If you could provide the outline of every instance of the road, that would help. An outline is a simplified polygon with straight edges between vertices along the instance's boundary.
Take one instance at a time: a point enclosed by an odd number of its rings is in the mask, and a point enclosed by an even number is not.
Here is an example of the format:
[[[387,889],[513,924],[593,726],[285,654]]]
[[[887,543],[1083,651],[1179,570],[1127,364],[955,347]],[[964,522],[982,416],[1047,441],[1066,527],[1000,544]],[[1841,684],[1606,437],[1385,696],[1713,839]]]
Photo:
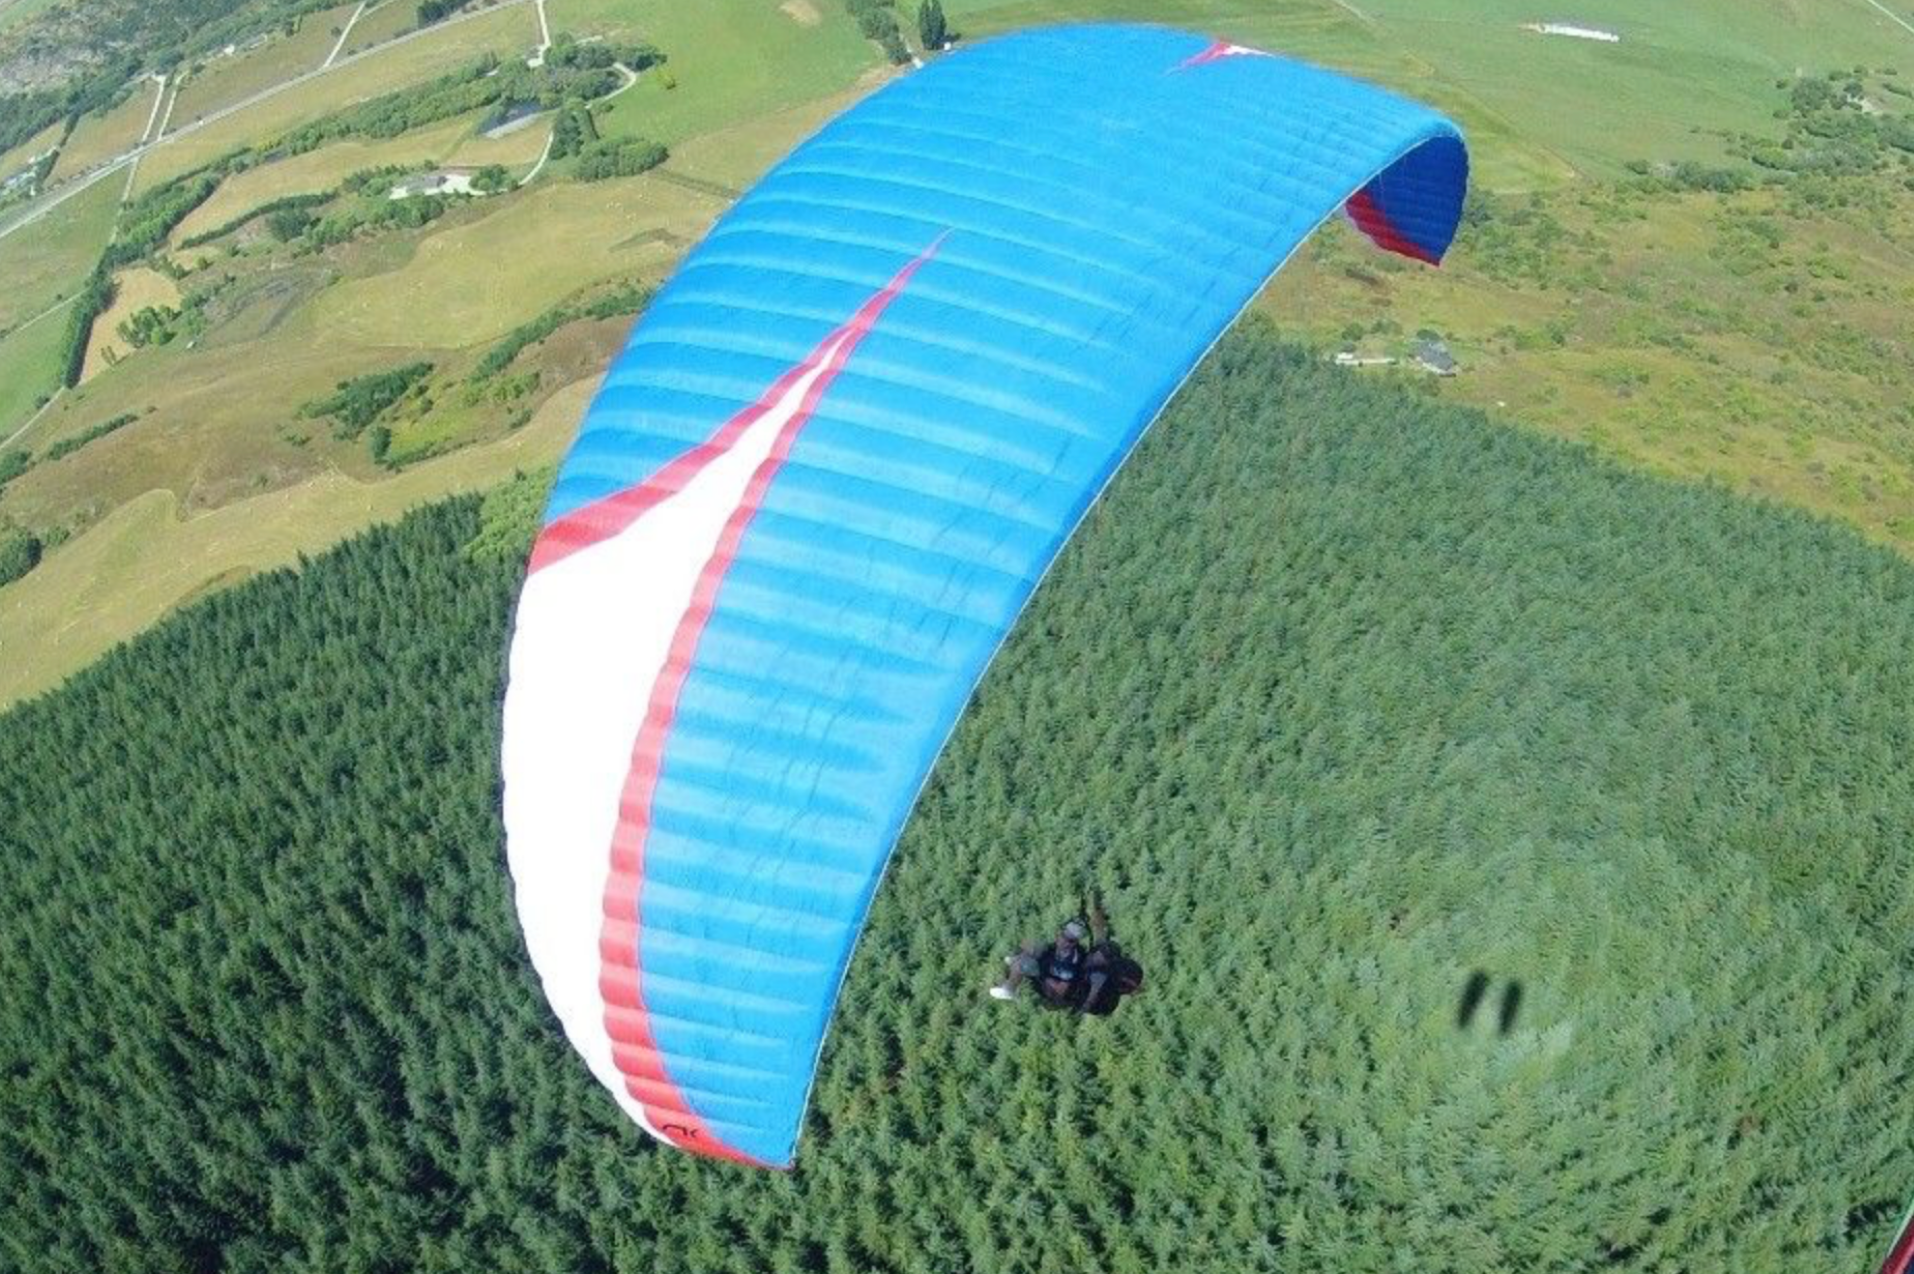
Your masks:
[[[163,74],[150,77],[157,81],[158,89],[153,108],[140,139],[140,144],[144,145],[156,140],[163,135],[167,123],[170,119],[172,107],[177,101],[177,90],[173,96],[171,104],[167,101],[168,77]],[[127,166],[127,178],[120,200],[122,205],[131,198],[139,166],[135,161]],[[162,117],[162,106],[166,110]]]
[[[338,38],[325,60],[321,65],[322,70],[333,65],[342,50],[353,27],[365,11],[369,0],[360,0],[359,4],[342,29]]]
[[[7,448],[25,434],[57,401],[65,391],[65,386],[60,386],[47,400],[21,427],[3,441],[0,441],[0,449]]]
[[[1914,34],[1914,25],[1904,18],[1888,8],[1877,0],[1866,0],[1871,6],[1895,23],[1912,34]]]
[[[539,158],[534,166],[517,184],[521,187],[528,185],[539,173],[545,165],[549,157],[555,137],[556,130],[554,126],[548,134],[547,140]]]
[[[0,229],[0,239],[38,221],[58,206],[110,174],[136,162],[147,153],[318,78],[405,43],[444,31],[458,24],[525,3],[531,0],[498,0],[495,4],[453,15],[429,27],[411,31],[360,52],[300,74],[204,116],[150,142],[142,143],[51,192],[35,207]]]

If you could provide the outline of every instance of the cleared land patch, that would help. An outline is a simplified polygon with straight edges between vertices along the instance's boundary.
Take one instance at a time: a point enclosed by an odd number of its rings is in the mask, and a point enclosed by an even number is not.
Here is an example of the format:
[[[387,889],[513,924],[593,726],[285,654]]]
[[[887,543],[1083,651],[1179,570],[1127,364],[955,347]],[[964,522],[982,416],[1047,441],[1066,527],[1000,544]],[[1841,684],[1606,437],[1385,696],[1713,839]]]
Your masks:
[[[314,553],[373,523],[393,519],[412,507],[454,493],[481,489],[554,460],[567,444],[597,381],[596,376],[556,392],[525,427],[493,443],[475,446],[376,481],[362,482],[335,472],[184,519],[175,493],[156,489],[132,500],[83,537],[50,557],[25,578],[0,590],[0,649],[10,653],[0,664],[0,706],[50,688],[121,641],[141,632],[189,597]],[[103,449],[121,440],[118,435],[95,445]]]

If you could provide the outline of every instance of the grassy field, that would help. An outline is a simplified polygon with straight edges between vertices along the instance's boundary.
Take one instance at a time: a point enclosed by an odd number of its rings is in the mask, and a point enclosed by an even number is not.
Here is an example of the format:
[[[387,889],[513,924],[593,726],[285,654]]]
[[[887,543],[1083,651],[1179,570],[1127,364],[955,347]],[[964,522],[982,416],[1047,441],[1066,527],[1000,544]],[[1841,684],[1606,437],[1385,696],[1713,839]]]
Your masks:
[[[299,86],[190,135],[169,142],[152,152],[141,165],[138,189],[148,189],[243,145],[267,141],[341,108],[449,72],[488,52],[510,57],[529,51],[536,43],[536,17],[531,5],[519,2],[335,68]],[[176,111],[175,128],[191,119]]]
[[[417,24],[417,6],[407,0],[384,0],[384,2],[368,9],[354,26],[342,52],[343,57],[363,51],[415,28]]]
[[[182,83],[174,115],[175,123],[191,121],[299,74],[320,67],[335,41],[335,34],[355,8],[351,4],[303,16],[294,35],[276,35],[265,44],[235,55],[209,57]]]
[[[1900,396],[1914,396],[1914,371],[1855,365],[1856,341],[1894,342],[1914,296],[1914,259],[1894,241],[1845,224],[1800,223],[1790,270],[1849,275],[1813,281],[1822,304],[1838,306],[1845,327],[1779,292],[1780,274],[1735,272],[1721,257],[1731,211],[1708,197],[1618,209],[1609,176],[1628,158],[1716,154],[1715,127],[1768,127],[1782,61],[1809,38],[1792,8],[1760,2],[1736,25],[1718,0],[1676,15],[1630,0],[1588,17],[1623,31],[1622,46],[1596,46],[1526,34],[1510,4],[1340,4],[1330,0],[948,0],[954,25],[970,38],[1028,22],[1111,16],[1172,22],[1339,65],[1437,101],[1468,128],[1484,188],[1537,192],[1562,232],[1559,277],[1543,282],[1498,273],[1466,236],[1442,272],[1397,268],[1333,231],[1271,287],[1261,306],[1290,330],[1332,343],[1351,322],[1441,329],[1464,359],[1465,376],[1439,390],[1671,475],[1715,480],[1843,517],[1883,539],[1914,546],[1914,445],[1892,421]],[[675,89],[650,74],[600,119],[603,130],[669,139],[671,161],[647,177],[587,186],[555,182],[459,211],[428,230],[357,244],[334,264],[266,273],[235,284],[198,349],[146,352],[95,378],[35,429],[49,439],[115,412],[157,406],[153,422],[81,463],[22,479],[7,508],[35,524],[91,523],[155,487],[171,491],[192,515],[331,471],[370,474],[364,450],[288,442],[284,421],[338,379],[420,356],[456,360],[596,279],[664,275],[738,189],[888,74],[833,0],[802,7],[732,0],[692,7],[647,0],[552,0],[553,29],[646,38],[666,49]],[[142,185],[363,98],[445,71],[488,49],[508,56],[529,49],[537,27],[532,8],[519,5],[374,55],[156,152],[142,169]],[[545,125],[487,143],[466,117],[383,142],[347,141],[238,175],[177,230],[191,236],[281,195],[329,188],[354,170],[389,163],[531,164],[544,142]],[[28,286],[0,293],[0,313],[75,285],[103,235],[112,192],[95,190],[30,232],[0,242],[0,267],[18,259]],[[1876,20],[1859,4],[1817,15],[1816,58],[1844,58],[1869,44]],[[449,411],[404,424],[394,442],[407,454],[468,439],[463,418]],[[396,28],[412,9],[390,0],[368,16]],[[338,9],[309,19],[301,40],[344,19]],[[5,353],[30,365],[31,342]]]
[[[1714,130],[1757,127],[1767,115],[1763,95],[1777,76],[1791,75],[1809,54],[1817,68],[1891,65],[1914,71],[1914,40],[1858,0],[1805,5],[1789,0],[1711,0],[1671,7],[1656,0],[1617,0],[1570,15],[1624,35],[1620,45],[1544,37],[1521,30],[1519,24],[1553,16],[1517,0],[1184,0],[950,0],[944,5],[957,29],[977,37],[1039,23],[1110,18],[1163,22],[1321,61],[1424,98],[1451,112],[1469,129],[1483,178],[1500,189],[1529,189],[1574,170],[1612,176],[1631,158],[1716,158],[1722,151]]]
[[[547,9],[554,28],[583,33],[638,35],[666,51],[675,88],[666,90],[663,77],[654,73],[614,101],[599,126],[608,135],[644,135],[670,143],[842,91],[879,66],[877,51],[860,37],[839,0],[815,0],[816,22],[799,21],[767,0],[703,0],[693,5],[663,0],[552,0]]]
[[[571,293],[598,279],[644,273],[662,274],[722,209],[722,201],[648,175],[613,181],[535,186],[484,219],[430,236],[401,268],[390,273],[345,281],[328,290],[312,307],[318,339],[370,346],[465,347],[492,340]]]
[[[64,122],[54,122],[27,141],[0,155],[0,179],[10,176],[21,169],[51,146],[58,142],[64,130]]]
[[[106,178],[63,204],[55,213],[0,239],[0,278],[6,281],[0,289],[0,327],[10,328],[38,314],[63,296],[71,296],[95,264],[110,232],[120,191],[119,182]]]
[[[1529,204],[1526,247],[1536,271],[1505,269],[1511,253],[1478,231],[1466,233],[1441,271],[1393,266],[1340,227],[1320,237],[1265,291],[1260,308],[1285,326],[1332,347],[1348,329],[1440,330],[1456,348],[1464,373],[1439,391],[1594,446],[1619,459],[1673,476],[1709,480],[1839,517],[1909,552],[1914,550],[1914,367],[1897,355],[1914,295],[1914,230],[1874,224],[1872,217],[1796,216],[1767,193],[1646,197],[1591,189],[1560,194]],[[1370,337],[1366,353],[1400,352],[1402,340]],[[1749,247],[1750,226],[1775,235],[1779,248]]]
[[[44,316],[0,339],[0,440],[9,437],[37,410],[40,397],[53,393],[59,382],[58,357],[65,333],[64,307]]]
[[[0,664],[0,706],[50,688],[115,645],[141,632],[186,599],[322,549],[371,524],[395,518],[412,507],[453,493],[484,488],[554,460],[567,443],[597,379],[594,375],[555,394],[527,426],[503,439],[419,465],[397,476],[365,483],[335,472],[194,516],[182,517],[179,497],[169,490],[150,490],[121,507],[80,540],[48,559],[28,577],[0,591],[0,649],[10,653]],[[149,422],[144,422],[91,446],[82,455],[132,445]]]
[[[51,184],[64,181],[128,150],[139,142],[153,111],[158,85],[151,80],[142,80],[125,102],[103,115],[83,117],[63,147],[50,177]]]
[[[774,163],[865,94],[864,89],[852,89],[698,136],[674,146],[665,173],[680,173],[738,191],[746,189]]]
[[[255,167],[225,181],[207,202],[198,208],[174,231],[173,242],[177,243],[225,223],[251,209],[283,196],[328,191],[351,173],[375,167],[446,162],[454,152],[473,138],[474,115],[445,121],[389,140],[373,141],[349,138],[296,156]]]
[[[93,523],[104,513],[159,487],[173,492],[184,509],[193,513],[310,479],[352,459],[365,471],[360,449],[341,447],[324,436],[302,445],[288,436],[299,406],[368,366],[397,362],[410,351],[368,351],[358,346],[316,342],[296,306],[304,294],[293,281],[290,316],[277,313],[274,294],[262,288],[254,305],[237,304],[229,322],[244,327],[250,339],[227,343],[217,326],[191,351],[178,342],[128,358],[62,398],[34,429],[40,446],[122,413],[141,414],[141,426],[89,449],[72,463],[35,469],[8,487],[2,509],[21,522],[36,527]]]

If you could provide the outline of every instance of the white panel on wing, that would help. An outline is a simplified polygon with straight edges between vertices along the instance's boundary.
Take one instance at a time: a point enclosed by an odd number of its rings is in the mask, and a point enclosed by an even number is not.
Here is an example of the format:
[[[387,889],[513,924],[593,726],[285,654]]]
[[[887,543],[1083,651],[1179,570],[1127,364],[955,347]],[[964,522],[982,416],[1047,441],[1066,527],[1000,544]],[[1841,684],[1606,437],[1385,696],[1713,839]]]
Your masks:
[[[570,1040],[630,1116],[657,1135],[614,1064],[599,991],[599,935],[611,848],[635,746],[657,681],[700,577],[758,470],[832,358],[833,344],[725,449],[618,534],[545,565],[527,578],[518,608],[504,709],[504,815],[508,852],[526,944],[551,1002]]]

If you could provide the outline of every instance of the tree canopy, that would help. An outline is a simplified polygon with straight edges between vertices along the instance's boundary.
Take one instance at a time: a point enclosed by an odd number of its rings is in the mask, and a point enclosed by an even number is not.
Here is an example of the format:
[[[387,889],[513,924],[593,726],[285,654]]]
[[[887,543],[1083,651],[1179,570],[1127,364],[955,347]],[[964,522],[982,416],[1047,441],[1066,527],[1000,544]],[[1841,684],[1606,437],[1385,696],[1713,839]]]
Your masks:
[[[0,724],[0,1263],[39,1270],[1048,1271],[1668,1270],[1847,1273],[1879,1257],[1914,1175],[1910,982],[1914,570],[1830,524],[1620,470],[1419,394],[1366,382],[1250,331],[1233,334],[1189,384],[1052,572],[973,701],[906,831],[846,984],[795,1173],[752,1173],[663,1150],[629,1126],[561,1039],[519,945],[499,843],[497,757],[502,654],[536,487],[443,504],[195,605]],[[1003,952],[1055,925],[1095,888],[1150,985],[1108,1021],[1041,1014],[984,997]],[[1495,988],[1498,1010],[1457,1025],[1477,972]]]

